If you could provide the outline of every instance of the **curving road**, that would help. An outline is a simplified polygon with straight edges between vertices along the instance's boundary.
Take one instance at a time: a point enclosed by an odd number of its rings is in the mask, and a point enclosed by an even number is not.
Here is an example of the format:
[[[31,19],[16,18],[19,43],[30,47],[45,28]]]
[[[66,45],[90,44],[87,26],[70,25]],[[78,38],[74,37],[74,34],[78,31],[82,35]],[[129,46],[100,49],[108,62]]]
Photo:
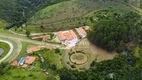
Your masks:
[[[6,56],[3,57],[0,61],[0,63],[9,57],[12,53],[14,49],[14,48],[13,44],[9,41],[4,40],[0,40],[0,42],[3,42],[8,44],[10,48],[10,49]]]
[[[0,60],[0,64],[2,61],[6,61],[11,62],[16,59],[16,58],[20,53],[20,52],[22,49],[22,43],[20,42],[25,42],[39,45],[43,45],[44,44],[50,46],[54,48],[64,48],[64,47],[58,44],[47,43],[45,42],[31,40],[23,37],[24,38],[14,37],[12,35],[10,36],[0,34],[0,39],[5,39],[3,41],[11,40],[7,42],[10,44],[12,44],[14,42],[15,43],[13,47],[11,45],[11,49],[13,49],[12,53],[10,54],[11,53],[7,54],[7,55],[4,59]],[[11,41],[13,42],[10,42]]]

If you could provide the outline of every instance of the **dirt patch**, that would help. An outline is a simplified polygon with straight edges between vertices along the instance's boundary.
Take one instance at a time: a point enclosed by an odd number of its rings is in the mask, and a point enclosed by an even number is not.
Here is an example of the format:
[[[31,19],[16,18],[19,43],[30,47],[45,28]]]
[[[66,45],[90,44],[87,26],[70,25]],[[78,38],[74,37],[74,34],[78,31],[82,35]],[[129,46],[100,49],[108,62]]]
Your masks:
[[[96,60],[98,62],[105,60],[112,59],[118,54],[115,52],[108,52],[100,48],[99,48],[96,46],[92,44],[87,40],[89,39],[84,38],[86,39],[81,40],[75,48],[76,50],[80,50],[84,51],[92,56],[91,58],[92,60]]]
[[[90,65],[94,59],[95,60],[98,62],[105,60],[113,59],[114,57],[118,55],[117,53],[113,52],[114,53],[108,52],[100,48],[96,47],[96,46],[91,44],[88,40],[89,39],[84,38],[86,39],[81,40],[77,45],[76,47],[75,47],[70,50],[65,50],[65,53],[63,59],[63,63],[65,64],[66,68],[76,70],[76,69],[78,70],[82,70],[89,69],[90,67]],[[80,51],[85,53],[87,56],[88,57],[87,62],[86,62],[82,64],[78,65],[72,62],[74,62],[74,61],[78,62],[83,63],[81,62],[84,58],[82,57],[84,56],[76,55],[71,58],[75,60],[73,61],[70,61],[70,57],[69,57],[71,52],[77,52],[75,51]],[[72,64],[75,68],[71,68]]]
[[[70,56],[70,60],[71,62],[76,64],[79,65],[86,63],[88,59],[87,55],[82,53],[75,53]]]

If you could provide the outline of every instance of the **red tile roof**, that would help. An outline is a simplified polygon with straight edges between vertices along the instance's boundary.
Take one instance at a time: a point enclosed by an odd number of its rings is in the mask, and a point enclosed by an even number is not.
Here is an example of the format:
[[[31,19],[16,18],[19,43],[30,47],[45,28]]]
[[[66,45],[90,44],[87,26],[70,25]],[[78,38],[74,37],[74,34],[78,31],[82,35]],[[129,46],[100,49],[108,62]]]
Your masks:
[[[87,35],[86,31],[81,27],[78,28],[78,29],[83,35]]]
[[[59,39],[61,40],[65,40],[66,39],[62,31],[59,31],[58,34]]]
[[[13,66],[17,67],[18,66],[18,62],[16,61],[14,61],[10,64]]]
[[[46,46],[46,49],[48,49],[52,50],[52,47],[48,46]]]
[[[31,64],[35,61],[36,57],[28,56],[25,58],[25,63],[27,64]]]
[[[39,39],[49,39],[50,37],[50,35],[46,35],[44,36],[39,36],[31,38],[34,40]]]
[[[43,47],[41,46],[34,46],[36,47],[32,47],[27,49],[27,53],[29,53],[37,51],[41,49]]]
[[[77,36],[73,30],[70,30],[70,34],[71,34],[73,38],[77,38]]]
[[[77,36],[73,30],[69,30],[64,32],[60,31],[58,32],[58,36],[60,40],[72,40],[76,38],[77,38]]]
[[[66,40],[72,40],[73,38],[69,31],[68,31],[64,33],[63,33],[66,38]]]

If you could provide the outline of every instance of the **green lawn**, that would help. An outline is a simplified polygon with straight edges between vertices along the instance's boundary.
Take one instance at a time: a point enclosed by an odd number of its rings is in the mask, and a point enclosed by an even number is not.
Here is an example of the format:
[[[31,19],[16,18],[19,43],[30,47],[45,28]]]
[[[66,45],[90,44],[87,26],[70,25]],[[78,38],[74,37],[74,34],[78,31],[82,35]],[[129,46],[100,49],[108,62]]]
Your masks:
[[[0,60],[1,59],[8,53],[10,48],[8,44],[6,43],[0,42],[0,48],[4,49],[4,53],[0,56]]]
[[[57,70],[63,68],[63,66],[61,62],[61,58],[62,56],[57,53],[53,53],[56,51],[52,50],[42,50],[34,53],[36,54],[40,54],[44,57],[45,61],[45,66],[46,64],[47,72],[51,75],[46,75],[45,73],[41,71],[42,69],[41,70],[41,65],[40,58],[37,56],[33,54],[30,55],[37,57],[36,58],[36,60],[34,64],[30,66],[28,67],[30,68],[25,69],[13,67],[11,67],[3,74],[5,75],[0,75],[0,80],[56,80],[56,78],[58,75]],[[53,68],[53,65],[57,66],[55,67],[57,68]],[[25,44],[25,48],[28,44],[23,43]],[[63,53],[62,49],[60,52]],[[7,77],[8,76],[10,77]]]
[[[47,73],[48,71],[50,75],[53,76],[54,80],[56,76],[58,76],[57,70],[63,68],[62,60],[61,62],[62,56],[59,54],[54,52],[56,51],[52,50],[45,50],[47,49],[40,51],[36,52],[36,54],[41,54],[43,57],[44,58],[47,71]],[[62,50],[61,53],[63,53]]]
[[[44,73],[41,71],[40,66],[40,62],[37,56],[36,59],[36,60],[34,64],[30,66],[28,67],[30,68],[25,69],[14,67],[10,67],[4,75],[0,76],[0,80],[49,80],[50,77],[49,77]]]
[[[57,53],[56,54],[54,50],[44,50],[36,52],[37,54],[41,54],[45,59],[47,63],[47,67],[52,67],[53,64],[56,65],[57,69],[63,68],[63,66],[61,62],[62,56]]]

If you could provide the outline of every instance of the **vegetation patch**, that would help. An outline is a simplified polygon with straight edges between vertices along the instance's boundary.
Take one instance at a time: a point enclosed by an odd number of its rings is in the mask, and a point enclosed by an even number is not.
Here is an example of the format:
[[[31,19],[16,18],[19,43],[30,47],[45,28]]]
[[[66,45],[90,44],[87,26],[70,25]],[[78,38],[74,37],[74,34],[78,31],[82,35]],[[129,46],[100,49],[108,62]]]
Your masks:
[[[0,42],[0,59],[1,59],[8,53],[10,48],[8,44],[6,43]]]
[[[113,15],[107,16],[104,14],[103,16],[99,16],[98,18],[98,22],[95,23],[94,30],[90,32],[89,33],[88,38],[92,43],[97,45],[98,46],[107,50],[108,51],[114,51],[121,52],[125,50],[126,48],[126,44],[132,41],[138,41],[141,37],[141,25],[140,25],[138,20],[140,20],[140,15],[134,12],[130,12],[128,13],[127,13],[123,15],[117,14],[119,13],[114,13]],[[135,36],[140,36],[138,37]]]

